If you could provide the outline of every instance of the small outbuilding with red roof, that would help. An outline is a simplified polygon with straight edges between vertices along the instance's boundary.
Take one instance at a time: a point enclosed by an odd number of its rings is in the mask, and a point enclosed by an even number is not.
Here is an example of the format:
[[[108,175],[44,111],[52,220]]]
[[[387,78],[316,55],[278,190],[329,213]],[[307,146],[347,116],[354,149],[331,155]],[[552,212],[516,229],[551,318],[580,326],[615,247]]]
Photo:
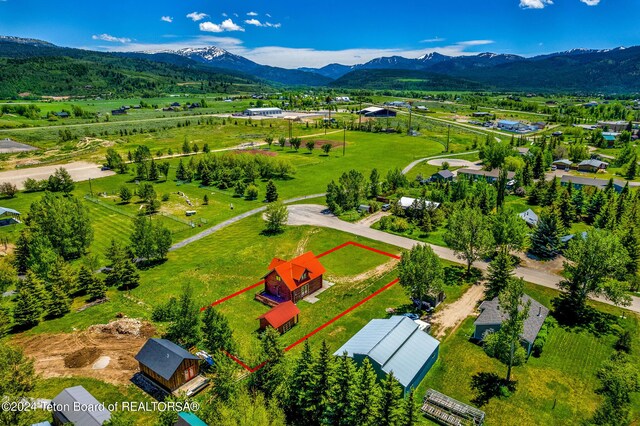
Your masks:
[[[263,330],[270,326],[277,330],[282,334],[290,330],[294,325],[298,323],[298,316],[300,312],[299,308],[291,301],[286,301],[276,306],[266,313],[259,317],[260,325],[260,329]]]
[[[264,291],[255,297],[270,306],[274,306],[284,302],[289,301],[296,303],[303,298],[321,289],[323,284],[323,276],[325,269],[316,256],[311,251],[288,261],[277,258],[273,259],[268,267],[270,271],[264,276],[265,284]]]

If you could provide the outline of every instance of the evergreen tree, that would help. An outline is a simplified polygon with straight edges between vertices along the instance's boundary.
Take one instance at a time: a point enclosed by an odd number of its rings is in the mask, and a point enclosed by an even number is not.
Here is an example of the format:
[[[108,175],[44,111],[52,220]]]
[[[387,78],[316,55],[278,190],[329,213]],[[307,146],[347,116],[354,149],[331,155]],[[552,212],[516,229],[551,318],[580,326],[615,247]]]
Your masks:
[[[261,342],[262,354],[265,364],[252,377],[252,386],[257,389],[262,391],[265,395],[270,395],[274,396],[280,394],[284,385],[284,372],[283,367],[284,349],[281,341],[279,332],[272,327],[268,327],[260,338]]]
[[[72,295],[77,290],[76,277],[69,264],[66,263],[62,258],[58,257],[50,271],[46,287],[50,291],[52,286],[57,286],[68,295]]]
[[[203,345],[206,350],[210,352],[216,352],[222,349],[228,352],[235,352],[236,346],[233,338],[233,334],[226,317],[211,306],[209,306],[204,312],[202,319],[202,325]]]
[[[532,172],[532,175],[534,179],[540,179],[544,177],[544,170],[545,170],[544,166],[543,153],[541,149],[536,155],[534,161]]]
[[[120,188],[119,195],[120,198],[123,203],[129,203],[131,200],[133,195],[131,191],[127,186],[124,185]]]
[[[415,394],[415,389],[412,388],[407,398],[404,403],[404,416],[401,423],[402,426],[414,426],[418,421],[420,417],[419,400],[416,399]]]
[[[186,174],[185,167],[183,163],[182,159],[180,159],[176,170],[176,179],[180,181],[184,181],[188,180]]]
[[[128,291],[135,288],[139,285],[139,280],[140,276],[133,262],[129,259],[125,259],[123,263],[120,264],[121,269],[120,276],[120,288]]]
[[[86,265],[82,265],[78,273],[77,280],[77,292],[82,295],[87,293],[89,288],[92,286],[94,278],[94,274]]]
[[[313,424],[320,424],[331,402],[330,397],[330,392],[333,385],[333,372],[334,370],[333,357],[325,341],[323,339],[319,353],[312,367],[314,375],[314,379],[312,388],[312,392],[317,401],[315,410],[312,414],[312,420]]]
[[[572,199],[569,193],[565,192],[559,199],[557,203],[557,210],[559,211],[562,223],[565,229],[570,229],[571,225],[575,218],[574,204],[572,203]]]
[[[0,305],[0,339],[4,337],[8,334],[12,327],[12,321],[11,314],[10,310],[6,307]]]
[[[544,200],[542,204],[544,206],[549,206],[553,205],[556,201],[558,197],[559,187],[558,183],[557,176],[554,176],[552,180],[549,183],[546,190]]]
[[[288,392],[288,414],[291,420],[296,423],[306,425],[312,424],[312,418],[316,408],[315,406],[317,399],[313,391],[314,374],[313,367],[315,362],[314,355],[310,347],[309,340],[306,339],[301,353],[297,360],[296,365],[290,380]]]
[[[16,287],[16,301],[13,312],[14,324],[18,327],[25,328],[29,328],[38,324],[48,302],[44,288],[44,284],[33,272],[28,271],[24,280],[20,280]]]
[[[153,160],[151,160],[148,176],[149,180],[154,181],[158,180],[159,176],[159,171],[156,162]]]
[[[330,404],[328,404],[325,416],[328,424],[339,426],[350,426],[358,423],[358,419],[356,411],[356,399],[358,375],[354,360],[345,354],[338,358],[337,365],[335,372],[335,381],[330,391]]]
[[[524,290],[524,281],[521,279],[510,279],[503,290],[499,293],[499,310],[505,314],[505,318],[503,321],[499,332],[505,337],[509,347],[508,368],[506,378],[506,383],[510,382],[511,376],[511,372],[516,352],[516,348],[520,348],[520,341],[524,328],[524,323],[529,315],[531,301],[523,302]]]
[[[358,424],[362,426],[377,426],[377,417],[380,404],[381,392],[380,387],[377,381],[377,375],[368,358],[365,358],[360,368],[359,380],[355,397],[356,403],[355,409],[358,420]]]
[[[278,194],[277,189],[275,185],[272,180],[269,180],[266,186],[266,200],[269,204],[278,200]]]
[[[534,232],[531,236],[531,245],[530,252],[536,256],[545,259],[553,258],[557,255],[561,247],[561,243],[560,239],[564,232],[561,219],[556,209],[550,208],[543,210],[539,218],[538,224]]]
[[[597,216],[605,205],[606,201],[603,191],[596,191],[590,198],[585,208],[586,212],[586,217],[585,221],[590,224],[594,222]]]
[[[184,347],[190,347],[196,345],[200,339],[200,326],[199,309],[195,303],[192,289],[188,283],[182,288],[182,293],[178,301],[177,315],[175,319],[168,327],[165,337],[166,338]]]
[[[378,417],[379,425],[384,426],[394,426],[399,425],[402,415],[401,408],[402,394],[403,390],[391,371],[382,381],[381,386],[381,396]]]
[[[375,198],[379,195],[380,187],[380,175],[377,169],[375,168],[371,171],[369,179],[369,195],[371,198]]]
[[[490,263],[488,267],[487,293],[487,297],[492,298],[498,295],[506,286],[508,282],[513,276],[514,267],[513,260],[510,254],[502,251],[500,251]]]
[[[60,285],[56,283],[51,285],[50,289],[50,293],[46,309],[49,317],[56,318],[64,316],[66,313],[70,312],[70,307],[71,301],[67,294],[64,290]]]
[[[97,300],[105,298],[107,289],[104,281],[97,276],[93,275],[88,287],[87,288],[87,294],[90,300]]]
[[[501,168],[499,172],[499,176],[496,183],[497,189],[497,195],[496,204],[498,208],[501,208],[504,202],[505,197],[506,193],[506,189],[508,178],[507,168]]]

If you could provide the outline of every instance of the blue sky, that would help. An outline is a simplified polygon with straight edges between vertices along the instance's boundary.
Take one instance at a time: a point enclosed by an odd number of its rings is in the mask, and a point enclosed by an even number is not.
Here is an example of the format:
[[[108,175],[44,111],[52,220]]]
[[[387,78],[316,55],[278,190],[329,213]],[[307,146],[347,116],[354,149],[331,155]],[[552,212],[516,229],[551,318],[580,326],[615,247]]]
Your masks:
[[[640,44],[640,0],[406,0],[402,2],[375,0],[342,1],[328,0],[321,2],[273,0],[171,0],[104,2],[73,1],[55,2],[40,0],[0,0],[0,34],[43,39],[64,46],[123,51],[158,50],[216,45],[260,63],[291,68],[302,66],[320,66],[333,62],[348,64],[360,63],[381,56],[400,55],[413,58],[432,51],[450,55],[469,54],[487,51],[531,55],[580,47],[607,48]]]

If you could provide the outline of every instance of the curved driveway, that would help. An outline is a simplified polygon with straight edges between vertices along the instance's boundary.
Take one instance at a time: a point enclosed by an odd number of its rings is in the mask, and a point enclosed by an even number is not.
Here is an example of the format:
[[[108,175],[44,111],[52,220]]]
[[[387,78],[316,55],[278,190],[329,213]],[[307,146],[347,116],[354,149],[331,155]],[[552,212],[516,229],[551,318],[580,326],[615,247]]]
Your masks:
[[[288,225],[307,225],[325,227],[356,235],[389,244],[405,249],[411,249],[414,245],[422,243],[412,239],[373,229],[361,224],[345,222],[326,210],[325,206],[308,204],[290,205]],[[556,289],[561,277],[555,274],[526,267],[518,267],[515,272],[516,276],[521,277],[526,281],[549,288]],[[466,264],[464,260],[457,258],[451,249],[434,245],[430,245],[440,258],[457,263]],[[633,297],[632,304],[627,309],[640,313],[640,298]],[[483,261],[477,261],[473,265],[482,270],[487,270],[488,263]],[[592,299],[605,303],[613,305],[613,303],[600,297]]]

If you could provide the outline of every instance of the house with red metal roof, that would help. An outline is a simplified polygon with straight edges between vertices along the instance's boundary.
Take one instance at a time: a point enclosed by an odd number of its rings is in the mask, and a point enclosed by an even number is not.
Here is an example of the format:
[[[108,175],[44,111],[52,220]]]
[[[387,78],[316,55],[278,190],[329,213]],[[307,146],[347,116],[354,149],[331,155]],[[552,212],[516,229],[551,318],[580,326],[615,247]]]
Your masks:
[[[299,308],[291,301],[287,301],[279,304],[263,315],[258,318],[260,322],[260,329],[263,330],[270,326],[277,330],[282,334],[290,330],[294,325],[298,323],[298,316],[300,312]]]
[[[255,298],[270,306],[275,306],[286,301],[290,301],[296,303],[303,298],[321,289],[323,284],[323,276],[325,269],[316,256],[311,251],[288,261],[274,257],[269,266],[269,271],[264,277],[264,291],[257,295]]]

